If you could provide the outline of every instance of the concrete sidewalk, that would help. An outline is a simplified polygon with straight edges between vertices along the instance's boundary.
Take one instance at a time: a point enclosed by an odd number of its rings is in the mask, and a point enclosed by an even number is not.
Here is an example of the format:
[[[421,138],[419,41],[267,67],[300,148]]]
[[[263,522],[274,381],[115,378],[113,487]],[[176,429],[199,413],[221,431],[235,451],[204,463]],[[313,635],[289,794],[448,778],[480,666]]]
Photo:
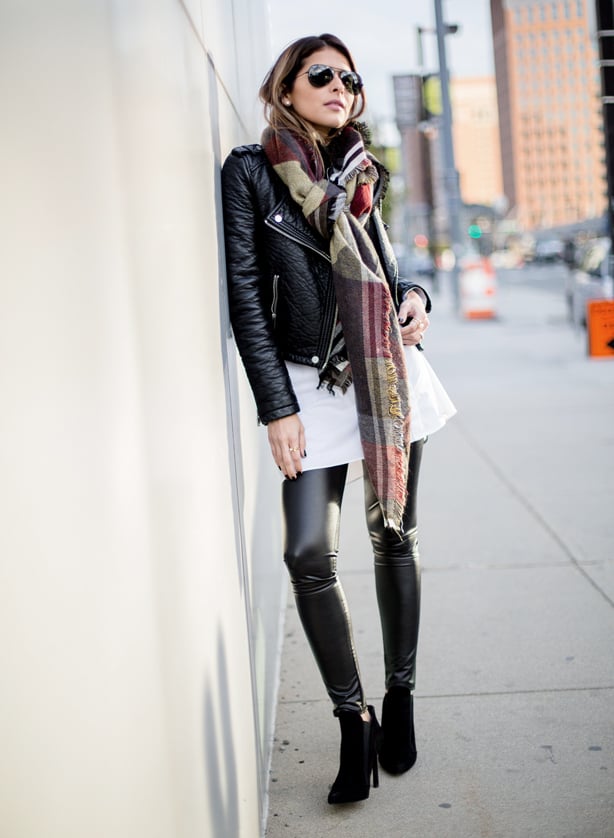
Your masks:
[[[290,599],[288,608],[270,792],[267,838],[314,836],[404,838],[614,838],[614,360],[588,360],[581,337],[566,324],[563,297],[524,283],[519,276],[499,290],[499,319],[491,322],[462,321],[454,315],[446,289],[437,299],[427,342],[427,355],[460,411],[425,447],[420,498],[423,603],[416,697],[417,764],[399,779],[380,772],[380,785],[366,802],[330,807],[325,798],[338,768],[338,727]],[[347,485],[339,568],[351,609],[365,689],[379,716],[384,688],[380,630],[359,480]]]

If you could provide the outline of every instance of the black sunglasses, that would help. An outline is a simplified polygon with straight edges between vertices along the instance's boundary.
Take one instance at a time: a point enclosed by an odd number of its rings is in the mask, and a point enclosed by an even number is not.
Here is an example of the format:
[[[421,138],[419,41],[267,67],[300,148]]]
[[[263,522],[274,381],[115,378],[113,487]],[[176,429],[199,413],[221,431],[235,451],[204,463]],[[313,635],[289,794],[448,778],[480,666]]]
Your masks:
[[[322,64],[314,64],[308,68],[308,70],[298,76],[307,75],[309,83],[316,88],[321,88],[329,84],[333,79],[336,73],[339,75],[340,80],[348,92],[355,96],[359,94],[363,87],[363,83],[359,74],[353,71],[334,68],[330,66]]]

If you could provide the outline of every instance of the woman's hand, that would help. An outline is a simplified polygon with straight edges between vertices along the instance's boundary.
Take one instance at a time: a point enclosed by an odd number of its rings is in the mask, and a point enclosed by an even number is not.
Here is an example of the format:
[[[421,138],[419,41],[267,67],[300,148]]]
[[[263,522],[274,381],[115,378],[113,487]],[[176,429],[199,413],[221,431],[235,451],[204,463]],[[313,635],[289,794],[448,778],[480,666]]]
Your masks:
[[[429,319],[425,309],[425,304],[421,296],[416,291],[409,291],[400,306],[398,317],[401,328],[401,334],[403,343],[410,346],[420,343],[429,325]]]
[[[302,471],[301,457],[306,456],[304,427],[297,413],[272,421],[267,425],[268,438],[274,460],[286,478],[295,479]]]

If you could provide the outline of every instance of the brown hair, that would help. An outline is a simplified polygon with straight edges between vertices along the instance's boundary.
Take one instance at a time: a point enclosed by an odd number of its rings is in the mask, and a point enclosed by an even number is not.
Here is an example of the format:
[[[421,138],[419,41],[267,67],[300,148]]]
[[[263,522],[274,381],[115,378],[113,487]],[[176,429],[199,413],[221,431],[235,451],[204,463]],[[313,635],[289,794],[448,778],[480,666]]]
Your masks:
[[[266,76],[259,91],[260,98],[264,104],[265,118],[273,130],[288,129],[301,136],[317,148],[318,136],[309,122],[300,117],[294,110],[283,105],[282,100],[285,95],[291,92],[296,78],[306,59],[318,50],[328,47],[336,50],[345,57],[351,69],[356,73],[356,66],[349,50],[341,40],[332,34],[325,33],[318,36],[307,36],[294,41],[284,49]],[[347,122],[357,119],[365,111],[366,101],[364,90],[355,97],[353,110]]]

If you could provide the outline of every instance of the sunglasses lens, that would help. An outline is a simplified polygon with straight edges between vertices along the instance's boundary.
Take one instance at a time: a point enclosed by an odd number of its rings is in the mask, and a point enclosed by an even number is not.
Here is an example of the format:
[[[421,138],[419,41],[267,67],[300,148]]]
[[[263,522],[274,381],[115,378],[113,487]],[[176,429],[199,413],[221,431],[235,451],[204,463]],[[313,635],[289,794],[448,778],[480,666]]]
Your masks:
[[[316,88],[320,88],[325,86],[331,82],[334,77],[334,71],[328,66],[320,64],[317,64],[310,67],[307,74],[309,82]]]
[[[340,79],[348,91],[354,95],[358,95],[362,88],[362,81],[359,75],[352,71],[344,71],[340,73]]]
[[[321,64],[316,64],[311,66],[307,72],[308,79],[312,86],[319,88],[326,86],[333,80],[335,74],[335,70],[329,66]],[[363,85],[360,77],[356,72],[344,70],[339,73],[339,77],[345,88],[353,95],[359,95]]]

